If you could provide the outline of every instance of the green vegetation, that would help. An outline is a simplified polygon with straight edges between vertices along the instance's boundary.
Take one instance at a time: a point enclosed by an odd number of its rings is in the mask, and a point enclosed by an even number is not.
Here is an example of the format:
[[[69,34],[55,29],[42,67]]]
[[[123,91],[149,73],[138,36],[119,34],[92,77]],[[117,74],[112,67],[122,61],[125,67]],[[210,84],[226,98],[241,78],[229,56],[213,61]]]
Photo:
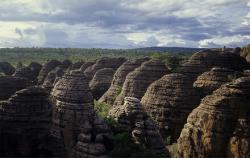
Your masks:
[[[151,47],[153,48],[131,49],[96,49],[74,48],[4,48],[0,49],[0,61],[7,61],[14,65],[15,65],[19,62],[21,62],[25,65],[29,64],[32,61],[36,62],[43,63],[51,59],[62,60],[68,59],[74,62],[81,61],[92,61],[102,57],[125,57],[129,59],[142,58],[140,57],[152,56],[156,52],[163,54],[167,53],[172,54],[176,54],[179,56],[189,56],[198,49],[186,48],[157,48]]]
[[[134,143],[134,142],[129,134],[125,133],[120,133],[122,134],[118,134],[113,137],[112,140],[114,148],[111,150],[110,155],[115,158],[157,158],[160,156],[158,156],[152,151],[141,145]]]

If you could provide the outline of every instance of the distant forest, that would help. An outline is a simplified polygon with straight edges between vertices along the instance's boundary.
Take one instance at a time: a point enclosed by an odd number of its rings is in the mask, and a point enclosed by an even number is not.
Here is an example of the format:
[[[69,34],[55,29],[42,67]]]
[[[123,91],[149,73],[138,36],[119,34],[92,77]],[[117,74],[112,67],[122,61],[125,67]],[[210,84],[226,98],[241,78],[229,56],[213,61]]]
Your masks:
[[[94,48],[90,49],[84,48],[4,48],[0,49],[0,61],[7,61],[14,65],[21,61],[24,64],[28,64],[32,61],[37,61],[35,62],[43,63],[51,59],[62,60],[68,59],[74,62],[81,61],[92,61],[102,57],[124,57],[130,59],[139,58],[148,56],[150,57],[155,56],[159,56],[163,55],[164,56],[168,55],[186,57],[190,56],[193,53],[203,49],[197,48],[190,48],[168,47],[147,47],[149,48],[127,49],[104,49]]]

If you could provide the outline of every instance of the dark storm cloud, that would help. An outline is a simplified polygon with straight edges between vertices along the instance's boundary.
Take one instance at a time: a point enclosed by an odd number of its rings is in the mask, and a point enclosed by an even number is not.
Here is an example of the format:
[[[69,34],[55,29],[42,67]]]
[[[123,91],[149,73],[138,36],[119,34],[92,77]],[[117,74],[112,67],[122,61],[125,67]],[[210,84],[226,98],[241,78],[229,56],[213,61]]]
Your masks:
[[[249,18],[247,16],[249,7],[245,0],[207,0],[200,2],[195,1],[173,0],[168,1],[160,0],[155,0],[155,2],[148,0],[75,0],[70,1],[66,0],[40,0],[36,1],[28,0],[19,0],[9,1],[3,0],[0,4],[0,20],[3,22],[21,22],[19,23],[34,22],[43,26],[34,26],[38,28],[26,28],[24,29],[16,28],[15,33],[22,37],[34,35],[39,35],[44,39],[41,46],[62,47],[112,47],[116,48],[120,47],[124,48],[131,47],[143,46],[162,45],[163,36],[167,39],[169,44],[174,43],[179,40],[184,41],[184,46],[190,47],[197,46],[204,40],[208,40],[207,46],[211,47],[220,46],[214,41],[210,41],[210,39],[234,36],[242,36],[242,40],[238,44],[242,45],[247,43],[250,35],[249,26]],[[141,38],[134,38],[132,41],[127,38],[134,33],[141,33],[145,34],[145,39],[141,41],[135,41]],[[228,38],[223,38],[225,43],[232,45]],[[80,27],[86,26],[85,31]],[[96,29],[100,31],[95,34]]]

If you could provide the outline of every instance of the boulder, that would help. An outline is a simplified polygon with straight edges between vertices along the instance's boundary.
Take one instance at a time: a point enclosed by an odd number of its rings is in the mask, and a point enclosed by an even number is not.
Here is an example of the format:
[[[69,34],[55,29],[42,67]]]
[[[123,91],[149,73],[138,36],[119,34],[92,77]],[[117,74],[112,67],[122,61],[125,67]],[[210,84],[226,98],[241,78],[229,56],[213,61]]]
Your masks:
[[[178,138],[183,127],[189,114],[191,113],[193,109],[197,107],[200,101],[200,96],[198,92],[193,88],[192,83],[188,76],[181,74],[176,73],[172,73],[164,76],[150,85],[142,99],[142,104],[144,108],[157,124],[163,137],[167,138],[169,137],[171,138],[171,142],[175,142]]]
[[[180,158],[189,158],[232,157],[238,158],[239,157],[245,157],[245,158],[250,156],[249,144],[250,142],[249,138],[250,134],[249,129],[250,123],[249,115],[250,89],[250,77],[242,77],[230,83],[225,84],[211,94],[205,97],[197,108],[193,110],[191,114],[190,114],[178,140],[178,153]]]
[[[92,92],[94,98],[97,99],[98,99],[107,91],[111,84],[113,77],[113,76],[115,72],[112,68],[105,68],[97,71],[92,80],[90,81],[89,86]]]
[[[42,68],[38,76],[38,83],[39,85],[43,84],[44,80],[49,72],[58,66],[61,65],[61,62],[56,60],[52,60],[48,62],[42,67]]]
[[[127,75],[136,68],[138,67],[144,62],[150,59],[148,58],[141,58],[143,59],[138,59],[130,61],[127,61],[120,66],[115,73],[113,79],[112,83],[110,87],[106,93],[99,99],[99,102],[104,102],[108,104],[113,105],[114,101],[121,91],[122,87]]]
[[[140,99],[142,98],[147,89],[149,85],[160,78],[164,75],[168,73],[169,73],[169,71],[165,64],[159,60],[153,59],[152,60],[145,62],[139,67],[137,68],[133,71],[128,74],[123,85],[121,93],[118,95],[114,103],[114,106],[118,106],[123,105],[123,101],[125,97],[134,97]]]

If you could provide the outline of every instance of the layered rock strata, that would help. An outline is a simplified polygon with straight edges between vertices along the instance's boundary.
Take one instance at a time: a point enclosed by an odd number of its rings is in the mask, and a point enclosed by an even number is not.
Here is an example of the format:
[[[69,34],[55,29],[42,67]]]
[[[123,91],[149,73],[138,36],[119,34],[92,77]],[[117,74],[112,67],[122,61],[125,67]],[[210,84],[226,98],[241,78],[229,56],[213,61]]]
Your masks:
[[[150,59],[146,58],[141,58],[143,59],[138,59],[130,61],[127,61],[120,66],[115,73],[113,79],[112,83],[110,87],[106,93],[99,99],[99,102],[104,102],[108,104],[113,105],[114,101],[121,91],[122,87],[127,75],[136,68],[138,67],[144,62]]]
[[[6,75],[12,75],[15,71],[15,69],[10,63],[6,62],[0,62],[0,72],[4,73]]]
[[[92,80],[90,81],[89,86],[92,92],[94,98],[97,99],[98,99],[107,91],[111,84],[113,77],[113,76],[115,72],[112,68],[105,68],[97,71]]]
[[[123,106],[116,107],[111,110],[110,112],[110,116],[114,117],[117,121],[117,127],[116,127],[118,132],[127,132],[131,134],[133,139],[135,140],[135,142],[146,146],[146,147],[151,149],[160,156],[165,158],[168,157],[168,152],[166,149],[162,138],[157,127],[142,107],[140,100],[137,99],[132,97],[126,97]]]
[[[51,121],[51,116],[52,108],[50,102],[48,98],[49,95],[46,90],[40,87],[29,87],[29,88],[21,90],[15,93],[11,98],[6,101],[0,102],[0,141],[1,139],[0,148],[0,157],[37,157],[46,157],[50,156],[44,151],[46,144],[44,141],[48,135]]]
[[[157,124],[163,137],[168,138],[166,137],[171,137],[171,143],[177,140],[189,114],[190,114],[192,110],[198,106],[200,100],[200,96],[198,92],[194,89],[192,85],[192,81],[190,81],[189,77],[182,74],[175,73],[169,74],[164,76],[150,85],[147,90],[141,101],[144,108]]]
[[[227,157],[232,157],[236,158],[241,157],[245,158],[250,156],[250,150],[249,145],[250,141],[249,124],[250,120],[249,116],[250,91],[250,77],[242,77],[230,83],[223,85],[218,89],[211,94],[205,97],[197,108],[193,110],[191,114],[190,114],[178,140],[178,149],[179,157],[190,158],[194,158]]]
[[[147,89],[149,85],[160,78],[164,75],[168,73],[169,73],[169,71],[165,64],[159,60],[156,60],[154,59],[143,63],[140,67],[137,68],[133,71],[128,74],[123,85],[121,92],[117,97],[114,103],[114,106],[118,106],[123,105],[123,101],[125,97],[134,97],[140,99],[142,98]]]

